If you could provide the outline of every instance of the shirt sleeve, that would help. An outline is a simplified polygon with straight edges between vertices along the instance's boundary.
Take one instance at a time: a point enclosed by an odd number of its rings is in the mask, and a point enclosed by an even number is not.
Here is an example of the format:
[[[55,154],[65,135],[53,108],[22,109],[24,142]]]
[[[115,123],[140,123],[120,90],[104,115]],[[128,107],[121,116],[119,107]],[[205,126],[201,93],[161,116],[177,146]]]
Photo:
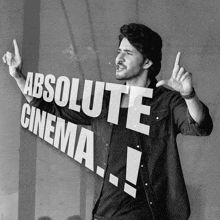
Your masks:
[[[60,106],[56,104],[54,100],[51,102],[47,102],[42,99],[44,98],[36,99],[38,98],[34,98],[30,103],[30,105],[52,114],[56,116],[64,119],[76,124],[87,125],[91,125],[91,117],[87,116],[80,108],[80,112],[78,112],[68,108],[68,104],[64,107],[60,107]],[[80,101],[77,101],[77,105],[81,105],[82,100],[78,100]]]
[[[178,130],[178,134],[179,133],[186,135],[206,136],[211,134],[213,128],[213,124],[209,111],[208,107],[203,103],[202,102],[203,108],[203,115],[202,119],[200,123],[195,122],[193,118],[191,116],[188,110],[185,100],[179,95],[175,99],[173,106],[173,114],[174,120]]]

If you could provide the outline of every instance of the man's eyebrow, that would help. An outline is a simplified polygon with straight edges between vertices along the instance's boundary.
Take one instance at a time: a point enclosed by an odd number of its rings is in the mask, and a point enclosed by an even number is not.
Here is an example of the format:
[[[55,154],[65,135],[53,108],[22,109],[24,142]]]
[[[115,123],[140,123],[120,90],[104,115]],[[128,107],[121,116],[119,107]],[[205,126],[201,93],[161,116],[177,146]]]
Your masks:
[[[128,52],[134,52],[132,50],[126,49],[123,51]]]
[[[118,48],[118,51],[122,51],[122,50],[126,52],[132,52],[133,54],[133,51],[128,49],[124,49]]]

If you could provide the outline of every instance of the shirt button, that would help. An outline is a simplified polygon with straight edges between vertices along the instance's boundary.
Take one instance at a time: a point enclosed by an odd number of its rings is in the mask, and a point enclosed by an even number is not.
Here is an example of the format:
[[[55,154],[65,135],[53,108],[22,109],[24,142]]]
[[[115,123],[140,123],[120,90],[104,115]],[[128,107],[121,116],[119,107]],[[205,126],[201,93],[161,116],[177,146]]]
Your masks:
[[[156,117],[157,121],[159,118],[160,117]]]
[[[146,187],[148,184],[149,183],[145,183]]]
[[[107,142],[106,144],[107,148],[109,145]]]
[[[140,166],[143,167],[143,164]]]
[[[154,203],[150,202],[150,206],[151,205]]]

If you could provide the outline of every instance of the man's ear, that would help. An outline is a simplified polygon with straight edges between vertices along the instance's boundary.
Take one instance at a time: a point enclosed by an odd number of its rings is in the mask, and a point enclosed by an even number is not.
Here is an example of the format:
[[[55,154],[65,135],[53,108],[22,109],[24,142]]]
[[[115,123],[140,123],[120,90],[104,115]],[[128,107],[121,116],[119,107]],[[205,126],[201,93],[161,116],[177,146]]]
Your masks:
[[[147,59],[144,61],[143,68],[145,69],[149,69],[150,67],[151,65],[152,67],[153,62],[151,60]]]

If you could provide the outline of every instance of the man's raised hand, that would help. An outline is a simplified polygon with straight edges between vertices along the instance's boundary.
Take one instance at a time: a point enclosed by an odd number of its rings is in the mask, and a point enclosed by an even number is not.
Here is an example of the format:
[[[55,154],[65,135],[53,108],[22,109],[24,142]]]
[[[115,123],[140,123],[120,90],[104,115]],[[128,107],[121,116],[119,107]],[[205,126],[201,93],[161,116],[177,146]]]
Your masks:
[[[22,60],[20,55],[18,46],[16,41],[14,38],[13,42],[14,48],[14,54],[8,51],[6,52],[2,58],[4,63],[6,63],[9,67],[9,72],[12,77],[16,79],[16,78],[20,77],[21,69]]]
[[[168,80],[163,80],[159,81],[156,85],[156,87],[158,87],[162,85],[167,85],[175,90],[179,92],[183,95],[187,95],[191,93],[193,91],[192,78],[192,74],[186,71],[185,70],[182,66],[181,68],[179,64],[180,62],[180,57],[181,53],[179,52],[178,51],[176,58],[173,71],[170,79]]]

